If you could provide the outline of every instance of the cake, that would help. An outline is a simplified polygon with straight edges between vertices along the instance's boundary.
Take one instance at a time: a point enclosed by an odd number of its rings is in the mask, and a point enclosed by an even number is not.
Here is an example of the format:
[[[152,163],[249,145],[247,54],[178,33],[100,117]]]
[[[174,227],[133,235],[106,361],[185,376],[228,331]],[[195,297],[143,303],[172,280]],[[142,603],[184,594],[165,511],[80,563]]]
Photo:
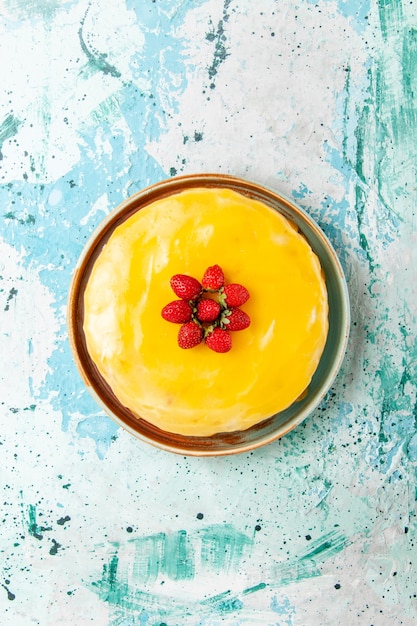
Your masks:
[[[323,352],[328,332],[328,304],[325,280],[318,258],[295,225],[276,210],[257,200],[227,188],[197,187],[175,193],[149,203],[117,224],[95,260],[84,291],[83,331],[89,356],[119,402],[134,415],[165,431],[187,436],[206,437],[219,433],[245,430],[287,408],[305,393]],[[243,330],[232,333],[232,348],[223,354],[209,349],[204,340],[190,350],[182,349],[178,342],[179,324],[169,323],[160,313],[176,296],[170,282],[174,275],[187,275],[201,281],[206,269],[215,265],[222,268],[226,283],[244,285],[251,297],[240,307],[250,319],[250,325]]]

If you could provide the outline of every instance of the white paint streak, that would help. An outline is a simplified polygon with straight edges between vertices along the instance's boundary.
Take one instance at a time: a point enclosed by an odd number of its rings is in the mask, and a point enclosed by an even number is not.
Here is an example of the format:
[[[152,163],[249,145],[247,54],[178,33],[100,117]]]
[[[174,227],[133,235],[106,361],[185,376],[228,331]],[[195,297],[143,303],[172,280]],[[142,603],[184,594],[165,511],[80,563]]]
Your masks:
[[[2,368],[1,373],[2,388],[8,390],[6,399],[8,407],[21,408],[30,405],[45,379],[48,369],[47,361],[54,349],[57,335],[60,327],[52,307],[53,300],[51,295],[42,283],[36,273],[23,267],[24,251],[19,252],[0,239],[0,259],[1,291],[2,319],[0,335],[0,353],[7,363],[7,367]]]

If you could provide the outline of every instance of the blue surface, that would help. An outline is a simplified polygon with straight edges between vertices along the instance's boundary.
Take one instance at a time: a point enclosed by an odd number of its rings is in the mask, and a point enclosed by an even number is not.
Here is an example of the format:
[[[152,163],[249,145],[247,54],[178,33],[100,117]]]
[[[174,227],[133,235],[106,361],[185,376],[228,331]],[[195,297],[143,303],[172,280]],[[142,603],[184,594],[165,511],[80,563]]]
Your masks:
[[[0,623],[16,626],[35,624],[159,625],[344,625],[349,621],[367,626],[413,625],[417,620],[415,567],[417,426],[416,391],[416,105],[417,18],[415,5],[397,0],[360,2],[252,2],[248,0],[75,2],[6,0],[1,11],[0,181],[1,425],[0,431],[2,510]],[[252,453],[219,459],[186,459],[145,446],[117,428],[99,409],[84,387],[70,355],[66,327],[66,300],[72,272],[84,244],[102,218],[122,200],[147,185],[177,174],[199,172],[228,173],[255,181],[293,199],[318,221],[338,252],[348,280],[352,309],[351,338],[340,375],[321,405],[308,420],[282,440]]]

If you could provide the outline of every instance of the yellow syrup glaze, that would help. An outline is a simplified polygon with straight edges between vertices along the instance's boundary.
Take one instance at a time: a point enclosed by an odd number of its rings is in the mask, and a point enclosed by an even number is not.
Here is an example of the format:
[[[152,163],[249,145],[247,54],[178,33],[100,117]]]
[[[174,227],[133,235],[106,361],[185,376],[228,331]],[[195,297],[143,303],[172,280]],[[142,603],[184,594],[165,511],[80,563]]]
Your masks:
[[[159,200],[138,211],[117,227],[94,263],[84,294],[84,331],[89,354],[119,400],[134,413],[164,430],[189,436],[209,436],[219,432],[244,430],[288,407],[305,391],[317,366],[325,344],[328,328],[328,308],[326,286],[318,259],[294,225],[272,208],[229,189],[199,188],[185,191]],[[222,266],[227,283],[241,283],[249,290],[251,298],[241,307],[251,316],[251,327],[232,333],[233,348],[229,353],[217,354],[203,344],[192,349],[182,350],[177,343],[179,325],[167,322],[161,316],[162,307],[177,298],[170,288],[170,278],[175,274],[188,274],[201,281],[205,268],[215,264]]]

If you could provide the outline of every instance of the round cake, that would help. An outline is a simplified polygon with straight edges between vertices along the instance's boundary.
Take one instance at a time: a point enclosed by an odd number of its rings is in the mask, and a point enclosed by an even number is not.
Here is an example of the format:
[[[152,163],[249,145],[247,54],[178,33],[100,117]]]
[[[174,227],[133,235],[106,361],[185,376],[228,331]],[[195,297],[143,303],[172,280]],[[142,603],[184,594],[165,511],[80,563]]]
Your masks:
[[[116,398],[136,416],[165,431],[187,436],[206,437],[219,433],[245,430],[287,408],[305,392],[317,367],[326,342],[328,327],[328,304],[325,280],[318,258],[295,225],[277,211],[263,203],[230,189],[201,187],[175,193],[146,205],[117,225],[95,260],[84,291],[83,331],[89,355]],[[231,348],[224,352],[210,349],[205,338],[191,349],[182,348],[177,337],[184,322],[170,323],[161,313],[166,305],[181,298],[173,291],[172,277],[186,275],[201,283],[206,270],[214,266],[222,268],[225,285],[243,285],[250,296],[239,308],[251,322],[241,330],[228,332],[226,321],[222,326],[231,337]],[[220,300],[221,291],[205,290],[202,299]],[[203,337],[212,333],[214,324],[201,324]],[[196,300],[181,299],[189,303],[195,320]],[[222,307],[223,321],[231,312],[227,304]]]

